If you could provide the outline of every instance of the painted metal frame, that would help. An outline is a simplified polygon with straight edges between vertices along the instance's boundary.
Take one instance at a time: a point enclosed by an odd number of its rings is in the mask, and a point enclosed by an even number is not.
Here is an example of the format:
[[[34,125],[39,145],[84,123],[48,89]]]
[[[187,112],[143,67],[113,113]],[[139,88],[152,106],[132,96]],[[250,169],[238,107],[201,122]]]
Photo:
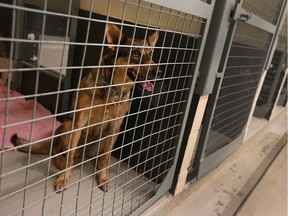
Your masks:
[[[174,0],[146,0],[144,1],[159,5],[174,9],[180,11],[190,14],[198,16],[203,18],[208,19],[211,17],[211,5],[208,4],[204,2],[197,0],[192,0],[188,1],[184,0],[177,0],[177,4]]]

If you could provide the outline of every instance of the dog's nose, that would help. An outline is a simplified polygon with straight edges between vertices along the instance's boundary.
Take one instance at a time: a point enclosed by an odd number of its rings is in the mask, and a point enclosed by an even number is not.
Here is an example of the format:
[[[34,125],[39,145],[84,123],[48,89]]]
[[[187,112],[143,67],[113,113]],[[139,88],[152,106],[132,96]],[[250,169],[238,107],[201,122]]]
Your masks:
[[[156,68],[158,69],[152,71],[152,72],[154,76],[155,77],[157,78],[161,77],[163,72],[162,71],[160,68]]]

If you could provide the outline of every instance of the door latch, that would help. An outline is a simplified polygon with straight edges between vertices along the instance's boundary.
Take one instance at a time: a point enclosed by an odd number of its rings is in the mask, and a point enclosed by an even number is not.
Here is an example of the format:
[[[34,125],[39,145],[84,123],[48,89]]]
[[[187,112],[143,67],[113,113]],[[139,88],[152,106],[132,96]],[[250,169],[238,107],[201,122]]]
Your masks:
[[[248,11],[243,12],[245,13],[241,13],[239,18],[238,19],[245,21],[246,21],[252,18],[252,13]]]
[[[234,10],[233,9],[231,18],[234,20],[238,20],[247,21],[252,18],[252,14],[251,12],[246,10],[242,8],[242,4],[238,3]]]

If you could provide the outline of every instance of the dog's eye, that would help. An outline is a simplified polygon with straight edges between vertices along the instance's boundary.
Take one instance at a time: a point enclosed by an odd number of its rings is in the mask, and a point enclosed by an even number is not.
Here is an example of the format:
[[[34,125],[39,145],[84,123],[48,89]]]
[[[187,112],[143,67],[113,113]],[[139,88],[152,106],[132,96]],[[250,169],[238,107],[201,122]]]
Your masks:
[[[131,53],[132,56],[135,57],[139,57],[140,56],[140,52],[137,50],[133,50]]]

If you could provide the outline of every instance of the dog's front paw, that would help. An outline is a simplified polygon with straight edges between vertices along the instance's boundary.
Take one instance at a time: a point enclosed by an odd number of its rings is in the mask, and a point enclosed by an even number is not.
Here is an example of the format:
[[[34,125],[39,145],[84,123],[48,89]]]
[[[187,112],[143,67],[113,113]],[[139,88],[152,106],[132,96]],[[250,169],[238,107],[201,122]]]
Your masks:
[[[54,184],[54,188],[57,193],[58,193],[66,189],[66,187],[69,183],[70,176],[68,175],[67,174],[65,178],[65,173],[61,173],[57,178]]]
[[[109,192],[108,191],[110,188],[110,183],[108,177],[107,179],[103,178],[101,178],[101,175],[97,175],[97,182],[99,186],[100,189],[105,192]]]
[[[105,192],[109,192],[108,191],[110,188],[110,182],[108,181],[104,183],[105,184],[100,185],[100,189]]]

